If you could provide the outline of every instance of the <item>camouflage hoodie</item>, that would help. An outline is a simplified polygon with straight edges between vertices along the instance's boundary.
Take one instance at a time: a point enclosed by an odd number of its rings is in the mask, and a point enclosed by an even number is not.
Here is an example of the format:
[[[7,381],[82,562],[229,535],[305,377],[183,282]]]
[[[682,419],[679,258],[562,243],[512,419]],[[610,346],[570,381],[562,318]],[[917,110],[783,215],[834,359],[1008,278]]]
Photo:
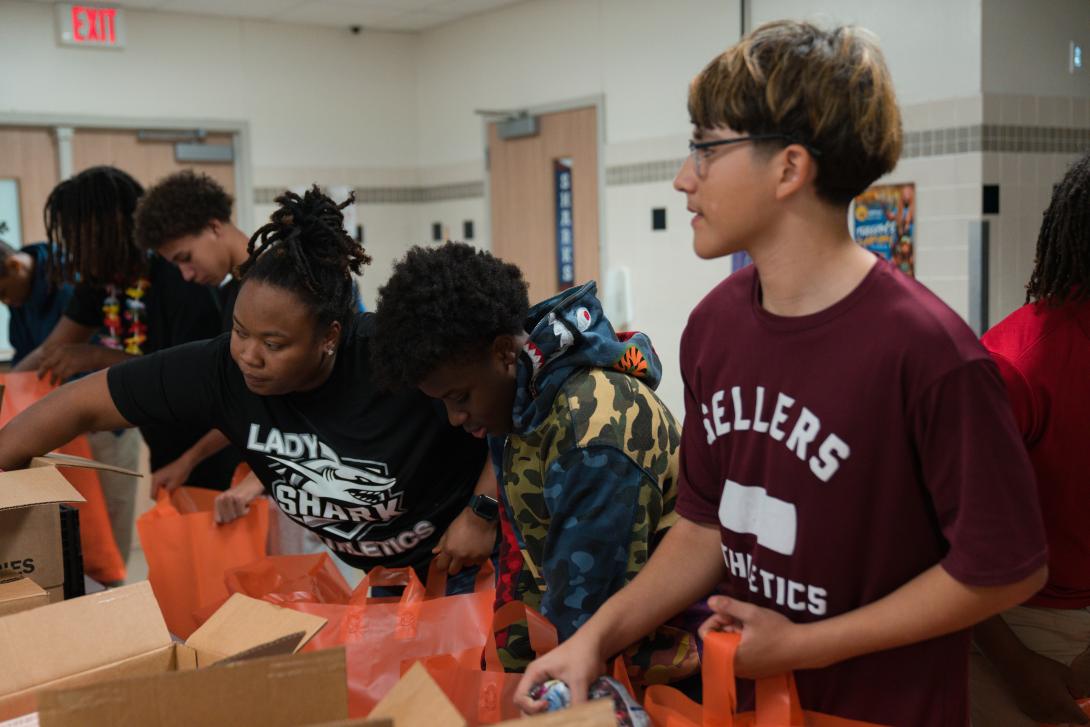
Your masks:
[[[497,606],[516,598],[543,613],[557,628],[561,641],[568,638],[612,595],[636,575],[668,527],[674,523],[680,429],[674,417],[653,391],[661,376],[661,363],[644,333],[616,333],[602,311],[594,281],[562,293],[531,308],[525,327],[529,335],[517,363],[517,388],[513,412],[514,430],[503,449],[500,473],[504,543]],[[509,668],[523,667],[530,656],[518,630],[511,629],[500,652]]]

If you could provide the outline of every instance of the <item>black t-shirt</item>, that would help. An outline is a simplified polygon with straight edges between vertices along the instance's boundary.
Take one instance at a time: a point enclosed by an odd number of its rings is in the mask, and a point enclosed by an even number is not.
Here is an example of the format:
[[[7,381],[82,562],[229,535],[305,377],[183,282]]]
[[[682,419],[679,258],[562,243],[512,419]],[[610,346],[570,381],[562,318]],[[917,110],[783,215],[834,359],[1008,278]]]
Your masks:
[[[250,392],[229,353],[230,334],[128,361],[108,370],[110,393],[121,414],[135,426],[184,424],[219,429],[237,446],[283,512],[315,533],[350,566],[366,569],[376,566],[418,566],[427,562],[438,539],[468,502],[485,463],[486,443],[448,424],[443,405],[415,390],[390,393],[373,384],[369,353],[370,314],[356,314],[345,330],[330,379],[313,391],[277,396],[261,396]]]
[[[222,331],[219,308],[214,290],[184,281],[177,267],[157,256],[149,259],[148,277],[149,287],[144,297],[147,339],[140,348],[148,354],[186,343],[212,338]],[[155,470],[174,461],[207,433],[209,429],[177,424],[167,426],[139,426],[149,449],[151,469]],[[241,458],[239,451],[230,446],[206,459],[198,465],[188,479],[189,484],[219,490],[226,489]],[[91,327],[103,327],[103,307],[107,294],[104,288],[78,285],[63,314],[78,324]],[[118,291],[122,316],[127,309],[127,296]],[[129,330],[128,320],[122,323],[124,332]]]
[[[236,278],[232,276],[230,279],[225,281],[214,290],[216,301],[219,308],[222,325],[221,331],[230,332],[234,326],[233,311],[241,285],[240,281]]]

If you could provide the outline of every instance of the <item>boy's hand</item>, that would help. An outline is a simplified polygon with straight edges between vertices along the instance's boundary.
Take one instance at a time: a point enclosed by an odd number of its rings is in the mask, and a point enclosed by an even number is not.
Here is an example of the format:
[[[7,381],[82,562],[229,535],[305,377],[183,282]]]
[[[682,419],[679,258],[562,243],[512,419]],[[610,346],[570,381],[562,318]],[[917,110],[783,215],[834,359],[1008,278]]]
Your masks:
[[[46,350],[39,365],[37,373],[39,380],[49,374],[51,384],[56,385],[62,384],[76,374],[98,370],[104,367],[102,346],[84,343],[69,343],[53,346]]]
[[[249,510],[249,504],[264,492],[264,488],[256,476],[251,473],[235,486],[217,496],[214,502],[214,519],[217,524],[226,524],[247,514]]]
[[[458,573],[464,567],[481,564],[491,556],[496,544],[496,523],[485,520],[467,508],[456,517],[433,550],[437,567],[446,570],[451,575]]]
[[[529,665],[516,690],[515,704],[527,715],[544,712],[547,706],[544,701],[530,699],[529,692],[533,687],[551,679],[557,679],[566,683],[569,688],[573,706],[586,701],[589,687],[598,677],[606,673],[604,660],[594,638],[583,630],[577,632],[571,638]]]
[[[157,499],[160,490],[165,490],[168,494],[187,482],[194,468],[187,455],[182,455],[177,459],[153,472],[150,493],[151,500]]]
[[[1076,698],[1090,696],[1090,685],[1070,668],[1061,663],[1028,650],[1024,659],[1018,666],[1018,674],[1003,674],[1012,696],[1021,711],[1035,721],[1050,724],[1088,724],[1090,720],[1076,704]]]
[[[777,675],[799,668],[806,661],[799,645],[798,633],[801,627],[777,612],[723,596],[714,596],[707,601],[714,614],[699,628],[702,637],[710,630],[721,630],[741,633],[742,637],[735,659],[735,672],[737,676],[751,679]]]

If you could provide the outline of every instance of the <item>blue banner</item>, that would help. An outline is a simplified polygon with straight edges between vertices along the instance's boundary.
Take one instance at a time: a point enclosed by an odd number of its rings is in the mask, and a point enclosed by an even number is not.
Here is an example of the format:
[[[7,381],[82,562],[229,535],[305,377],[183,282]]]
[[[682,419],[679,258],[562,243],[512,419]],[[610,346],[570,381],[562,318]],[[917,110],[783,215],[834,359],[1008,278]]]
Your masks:
[[[555,210],[556,224],[557,282],[559,291],[574,285],[574,243],[571,159],[561,159],[554,162]]]

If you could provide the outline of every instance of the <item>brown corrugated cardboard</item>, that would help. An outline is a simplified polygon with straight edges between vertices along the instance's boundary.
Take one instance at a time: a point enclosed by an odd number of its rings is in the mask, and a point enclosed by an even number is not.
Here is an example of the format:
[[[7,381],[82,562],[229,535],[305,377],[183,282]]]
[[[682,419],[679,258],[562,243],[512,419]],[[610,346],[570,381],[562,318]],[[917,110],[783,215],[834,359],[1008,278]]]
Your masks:
[[[382,718],[391,718],[398,727],[404,726],[425,725],[432,727],[466,727],[467,723],[427,671],[423,665],[418,662],[411,667],[383,699],[379,702],[368,716],[369,719]]]
[[[236,593],[227,612],[218,612],[192,636],[197,642],[173,644],[149,584],[143,582],[0,618],[0,720],[34,711],[37,696],[43,689],[72,688],[128,676],[155,674],[207,666],[222,658],[298,632],[306,635],[297,644],[297,649],[324,624],[323,618],[289,611]]]
[[[54,452],[32,459],[29,468],[48,467],[73,467],[118,473],[139,478],[143,477],[142,473],[132,470],[74,455],[57,452]]]
[[[44,692],[39,699],[39,719],[42,727],[116,727],[120,725],[140,725],[144,727],[233,727],[237,725],[261,725],[271,727],[293,727],[346,718],[347,714],[347,693],[344,649],[339,648],[304,654],[257,659],[208,670],[181,672],[121,680],[72,690]]]
[[[27,576],[43,589],[63,596],[64,572],[58,504],[65,502],[84,502],[83,498],[54,466],[42,466],[28,469],[0,473],[0,573]]]
[[[0,581],[0,616],[11,614],[35,608],[48,604],[49,599],[47,592],[28,578],[23,577]]]

